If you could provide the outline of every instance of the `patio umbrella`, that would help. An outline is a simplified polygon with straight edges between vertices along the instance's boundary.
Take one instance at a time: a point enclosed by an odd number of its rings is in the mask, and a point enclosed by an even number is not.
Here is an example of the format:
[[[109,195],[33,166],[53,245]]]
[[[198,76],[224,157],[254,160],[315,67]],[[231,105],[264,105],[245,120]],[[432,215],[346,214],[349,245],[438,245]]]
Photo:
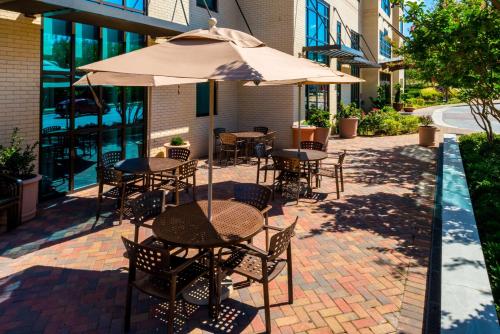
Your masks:
[[[214,112],[213,108],[214,90],[215,81],[251,81],[256,82],[287,80],[316,77],[329,77],[336,75],[330,69],[303,58],[298,58],[280,51],[265,46],[265,44],[256,38],[240,31],[216,27],[216,20],[212,18],[208,21],[210,28],[206,30],[198,29],[177,36],[166,42],[80,67],[77,69],[90,73],[79,80],[76,84],[93,84],[92,79],[93,75],[99,85],[138,85],[132,79],[135,74],[145,86],[160,86],[169,84],[173,85],[187,83],[185,79],[208,80],[210,87],[209,167],[208,180],[208,217],[211,221],[213,146]],[[117,79],[122,75],[123,82]]]
[[[336,84],[349,84],[365,82],[365,80],[339,71],[331,70],[336,76],[324,77],[308,78],[287,80],[283,80],[260,82],[249,82],[244,85],[247,86],[265,86],[288,85],[297,85],[299,90],[298,117],[298,153],[302,149],[300,148],[301,136],[301,119],[302,97],[302,87],[305,85],[313,85]]]

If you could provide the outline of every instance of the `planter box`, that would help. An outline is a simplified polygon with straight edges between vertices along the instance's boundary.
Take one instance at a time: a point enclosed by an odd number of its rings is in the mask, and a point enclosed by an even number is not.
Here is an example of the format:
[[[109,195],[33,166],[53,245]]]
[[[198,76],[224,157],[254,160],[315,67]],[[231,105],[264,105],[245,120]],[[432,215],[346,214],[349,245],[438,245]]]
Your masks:
[[[393,104],[393,108],[397,111],[399,112],[400,111],[403,109],[404,104],[400,102],[398,103],[399,102],[394,102]]]
[[[419,129],[419,145],[427,147],[431,146],[435,146],[435,140],[437,128],[433,126],[420,126]]]
[[[353,138],[357,136],[358,120],[359,122],[358,118],[341,118],[339,122],[339,133],[341,138],[348,139]]]
[[[168,157],[169,150],[172,148],[185,148],[189,149],[190,148],[190,144],[189,141],[185,141],[185,144],[181,145],[173,145],[169,143],[166,143],[163,145],[165,148],[166,157]]]
[[[316,127],[307,126],[303,127],[301,126],[300,130],[301,136],[300,140],[303,141],[314,141],[314,138]],[[299,129],[296,125],[292,127],[293,139],[293,148],[298,148],[299,146]]]
[[[407,112],[412,112],[417,108],[413,107],[404,107],[404,111]]]
[[[330,135],[331,129],[332,128],[322,128],[318,127],[315,129],[314,136],[314,141],[318,142],[323,143],[323,147],[325,151],[326,151],[328,144],[328,140]]]
[[[38,198],[39,182],[42,178],[40,174],[30,179],[23,180],[21,186],[21,222],[23,223],[28,221],[32,219],[36,216],[37,212]]]

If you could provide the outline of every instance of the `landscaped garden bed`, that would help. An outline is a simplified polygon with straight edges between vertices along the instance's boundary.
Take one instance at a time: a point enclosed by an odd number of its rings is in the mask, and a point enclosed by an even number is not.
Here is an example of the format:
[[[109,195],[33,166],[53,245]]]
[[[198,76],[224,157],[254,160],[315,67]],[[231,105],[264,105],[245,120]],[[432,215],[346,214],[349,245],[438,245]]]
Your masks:
[[[486,133],[478,133],[474,134],[461,136],[459,140],[461,153],[477,224],[481,240],[484,255],[494,298],[497,310],[500,314],[500,200],[500,135],[495,136],[493,143],[488,143]]]

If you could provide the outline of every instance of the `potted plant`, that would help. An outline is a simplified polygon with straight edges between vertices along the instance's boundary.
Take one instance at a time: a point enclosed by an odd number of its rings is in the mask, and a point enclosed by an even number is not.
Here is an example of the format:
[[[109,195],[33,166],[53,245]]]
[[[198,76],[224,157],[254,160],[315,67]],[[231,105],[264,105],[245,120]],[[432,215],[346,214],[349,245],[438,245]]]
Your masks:
[[[4,147],[0,144],[0,172],[16,178],[21,185],[21,222],[25,222],[35,217],[37,213],[39,182],[42,176],[35,173],[35,164],[36,156],[34,152],[38,144],[36,143],[22,147],[23,139],[19,134],[19,129],[14,127],[9,146]]]
[[[412,102],[408,102],[409,100],[407,95],[405,94],[403,94],[404,100],[404,111],[407,112],[412,112],[416,109],[413,105]]]
[[[404,104],[401,101],[401,86],[398,82],[395,86],[395,94],[393,106],[394,109],[399,112],[403,109]]]
[[[330,112],[319,108],[310,108],[308,115],[308,123],[311,125],[316,127],[314,131],[314,141],[323,143],[325,150],[327,146],[332,124],[330,118]]]
[[[166,156],[168,157],[169,150],[174,147],[177,148],[185,148],[189,149],[190,148],[190,144],[189,141],[185,141],[181,136],[176,136],[172,137],[169,143],[165,143],[164,146],[166,149]]]
[[[316,128],[316,127],[312,125],[307,121],[303,121],[299,124],[301,125],[300,130],[300,140],[303,141],[313,141]],[[292,126],[293,142],[293,148],[298,148],[299,144],[299,129],[297,125]]]
[[[433,125],[432,124],[432,117],[430,116],[422,116],[418,119],[420,120],[419,133],[419,145],[422,146],[434,146],[435,144],[435,140],[437,128]]]
[[[353,103],[346,106],[341,104],[336,116],[338,120],[339,132],[341,138],[345,138],[347,139],[356,137],[357,133],[358,123],[362,113],[360,109]]]

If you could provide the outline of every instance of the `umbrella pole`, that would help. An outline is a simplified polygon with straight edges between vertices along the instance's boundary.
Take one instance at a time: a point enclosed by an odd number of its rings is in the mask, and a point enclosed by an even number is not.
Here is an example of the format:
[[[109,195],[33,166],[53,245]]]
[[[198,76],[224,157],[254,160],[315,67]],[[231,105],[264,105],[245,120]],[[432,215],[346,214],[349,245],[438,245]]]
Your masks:
[[[213,194],[212,190],[213,176],[213,161],[214,139],[214,110],[215,88],[215,80],[209,80],[209,137],[208,144],[209,142],[208,159],[208,210],[207,211],[209,223],[212,221],[212,200]]]
[[[300,82],[298,85],[298,95],[299,93],[298,100],[298,152],[300,152],[301,146],[300,144],[302,140],[301,135],[301,115],[302,97],[302,85]]]

